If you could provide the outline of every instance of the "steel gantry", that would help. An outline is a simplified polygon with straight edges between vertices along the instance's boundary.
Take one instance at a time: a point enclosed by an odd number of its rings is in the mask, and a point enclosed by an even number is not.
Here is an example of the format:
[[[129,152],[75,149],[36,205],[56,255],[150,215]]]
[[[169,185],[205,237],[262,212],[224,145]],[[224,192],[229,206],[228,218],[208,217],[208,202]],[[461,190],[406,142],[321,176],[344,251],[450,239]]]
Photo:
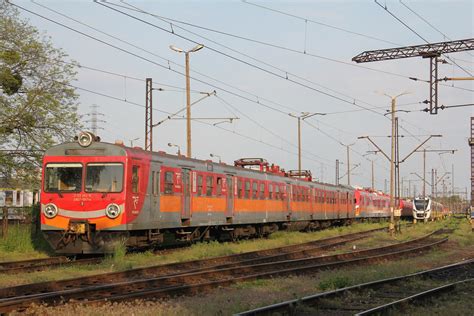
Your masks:
[[[430,78],[429,82],[430,86],[430,99],[423,102],[429,105],[429,110],[430,114],[437,114],[439,109],[438,104],[438,82],[446,79],[438,79],[438,63],[443,61],[438,59],[442,54],[474,50],[474,38],[459,40],[452,41],[426,44],[378,50],[366,51],[352,58],[352,61],[360,63],[389,60],[417,57],[428,58],[430,59]],[[472,78],[462,78],[462,80],[469,80]],[[454,80],[456,78],[450,78]]]

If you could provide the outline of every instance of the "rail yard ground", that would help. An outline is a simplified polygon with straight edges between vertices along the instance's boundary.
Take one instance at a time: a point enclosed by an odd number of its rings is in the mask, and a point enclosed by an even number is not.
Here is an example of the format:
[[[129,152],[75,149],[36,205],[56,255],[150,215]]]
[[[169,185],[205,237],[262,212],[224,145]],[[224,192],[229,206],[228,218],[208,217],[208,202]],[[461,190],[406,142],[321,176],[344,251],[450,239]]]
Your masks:
[[[134,302],[110,303],[100,306],[94,306],[67,304],[58,307],[36,306],[30,308],[26,313],[35,314],[67,314],[78,313],[82,315],[120,315],[125,313],[139,315],[227,315],[270,304],[369,281],[406,274],[447,264],[474,257],[474,236],[466,219],[449,219],[444,221],[420,224],[402,229],[402,234],[392,237],[386,232],[375,232],[372,237],[355,241],[327,253],[331,254],[345,252],[355,249],[359,250],[413,239],[440,228],[451,230],[448,242],[421,256],[353,267],[347,267],[330,271],[318,272],[311,275],[273,278],[239,283],[229,287],[225,287],[195,296],[175,298],[164,301],[150,302],[138,301]],[[288,245],[386,226],[386,223],[358,224],[311,233],[279,232],[267,239],[242,241],[238,243],[204,243],[162,254],[156,254],[149,252],[126,255],[122,249],[118,249],[114,257],[106,259],[103,263],[97,265],[64,267],[38,272],[16,275],[3,275],[0,279],[0,287],[51,280],[55,280],[173,262],[179,262]],[[15,260],[19,258],[25,259],[27,254],[38,257],[45,256],[26,247],[24,252],[17,251],[11,258],[3,246],[1,256],[2,260],[6,259]],[[466,304],[452,303],[452,308],[460,313],[466,310]],[[433,309],[440,308],[436,303],[423,307]],[[458,297],[463,298],[462,292]]]

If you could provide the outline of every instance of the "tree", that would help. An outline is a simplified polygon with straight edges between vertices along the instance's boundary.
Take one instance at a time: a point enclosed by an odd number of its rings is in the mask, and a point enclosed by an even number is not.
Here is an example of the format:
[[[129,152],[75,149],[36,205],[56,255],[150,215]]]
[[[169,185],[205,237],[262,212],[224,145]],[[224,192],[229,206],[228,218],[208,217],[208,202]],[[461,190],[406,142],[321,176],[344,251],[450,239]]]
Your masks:
[[[10,185],[21,183],[38,184],[43,151],[54,144],[70,139],[77,131],[80,125],[77,113],[77,96],[73,88],[68,84],[74,79],[76,63],[66,62],[67,54],[60,49],[54,48],[49,37],[42,34],[25,20],[20,18],[18,11],[5,1],[0,0],[0,177]]]

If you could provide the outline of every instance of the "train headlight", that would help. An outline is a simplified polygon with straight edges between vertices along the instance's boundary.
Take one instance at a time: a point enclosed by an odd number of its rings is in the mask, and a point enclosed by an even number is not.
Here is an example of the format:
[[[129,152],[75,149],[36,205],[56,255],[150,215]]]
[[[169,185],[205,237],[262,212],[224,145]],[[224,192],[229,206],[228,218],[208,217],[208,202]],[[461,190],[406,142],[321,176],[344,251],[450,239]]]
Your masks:
[[[121,211],[119,206],[116,204],[109,204],[106,209],[105,212],[107,217],[111,219],[115,219],[116,218],[120,215]]]
[[[92,133],[88,132],[81,132],[79,135],[77,140],[78,140],[79,145],[83,147],[87,147],[91,145],[95,138],[95,137]]]
[[[58,213],[58,209],[54,204],[50,203],[51,204],[47,204],[43,209],[43,213],[47,218],[51,219],[55,217]]]

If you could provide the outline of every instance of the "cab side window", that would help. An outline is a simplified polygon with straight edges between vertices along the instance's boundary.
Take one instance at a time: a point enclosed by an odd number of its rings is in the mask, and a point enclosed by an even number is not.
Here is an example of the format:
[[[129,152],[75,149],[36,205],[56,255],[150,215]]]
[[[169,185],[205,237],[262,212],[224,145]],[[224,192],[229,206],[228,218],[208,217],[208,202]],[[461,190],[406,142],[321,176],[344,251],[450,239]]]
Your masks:
[[[132,192],[134,193],[138,193],[139,191],[139,166],[133,165],[132,168]]]

